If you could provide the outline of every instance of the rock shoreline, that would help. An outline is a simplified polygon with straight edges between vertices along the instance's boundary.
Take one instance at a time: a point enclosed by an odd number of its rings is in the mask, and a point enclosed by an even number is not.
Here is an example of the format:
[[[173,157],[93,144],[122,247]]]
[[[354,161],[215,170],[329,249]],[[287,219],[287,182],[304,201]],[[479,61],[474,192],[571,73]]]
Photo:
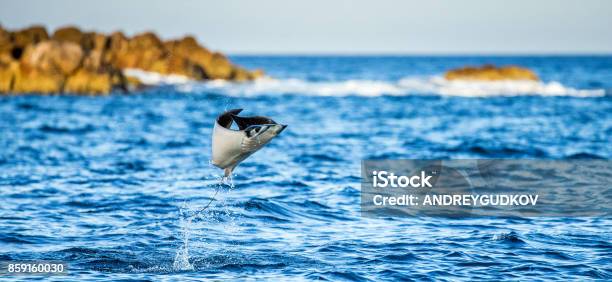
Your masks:
[[[72,26],[60,28],[49,34],[43,26],[35,26],[15,31],[7,31],[0,26],[0,93],[9,94],[31,93],[42,94],[67,93],[101,95],[116,91],[130,92],[144,86],[137,78],[124,75],[124,69],[135,69],[167,75],[179,75],[195,80],[219,79],[237,81],[245,81],[254,79],[263,75],[262,71],[249,71],[233,64],[223,54],[211,51],[200,45],[191,35],[180,39],[163,41],[155,33],[147,32],[128,37],[119,31],[109,34],[82,31]]]
[[[450,80],[459,80],[482,81],[518,80],[539,81],[538,76],[532,71],[526,68],[517,66],[507,66],[497,67],[493,65],[484,65],[480,67],[466,67],[454,69],[447,71],[445,75],[445,79]]]

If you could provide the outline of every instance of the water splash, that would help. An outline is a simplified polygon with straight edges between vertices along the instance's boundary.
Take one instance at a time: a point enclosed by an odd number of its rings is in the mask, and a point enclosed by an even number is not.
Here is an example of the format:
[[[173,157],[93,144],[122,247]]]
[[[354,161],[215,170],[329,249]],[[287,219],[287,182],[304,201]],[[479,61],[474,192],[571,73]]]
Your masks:
[[[190,249],[190,239],[194,227],[194,223],[197,219],[204,220],[208,220],[209,212],[212,204],[217,200],[216,198],[220,190],[222,190],[227,187],[227,192],[235,188],[233,181],[230,177],[221,177],[215,187],[215,191],[210,200],[206,205],[193,209],[188,202],[184,202],[179,209],[179,220],[181,244],[178,248],[171,268],[175,271],[189,271],[194,270],[194,266],[190,261],[190,257],[189,253]],[[223,212],[227,215],[231,214],[231,212],[225,203],[224,198],[220,203],[223,208]],[[235,220],[230,216],[230,225],[235,225]]]
[[[173,266],[173,270],[178,271],[188,271],[194,269],[193,265],[189,261],[189,240],[191,233],[191,229],[193,217],[187,215],[188,210],[187,203],[184,203],[182,207],[179,210],[179,221],[182,244],[177,251],[174,259]]]

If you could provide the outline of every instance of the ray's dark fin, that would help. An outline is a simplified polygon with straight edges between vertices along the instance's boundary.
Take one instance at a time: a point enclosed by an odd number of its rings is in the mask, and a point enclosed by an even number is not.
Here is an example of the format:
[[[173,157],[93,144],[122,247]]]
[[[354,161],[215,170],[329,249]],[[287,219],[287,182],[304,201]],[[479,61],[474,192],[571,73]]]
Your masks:
[[[232,117],[238,114],[243,110],[241,109],[231,109],[233,110],[229,110],[220,115],[217,119],[218,124],[221,125],[221,126],[229,129],[231,126],[233,120]]]
[[[234,114],[235,115],[230,115],[233,120],[238,126],[239,130],[243,130],[253,125],[272,124],[277,124],[272,119],[265,117],[260,116],[248,117],[240,117]]]

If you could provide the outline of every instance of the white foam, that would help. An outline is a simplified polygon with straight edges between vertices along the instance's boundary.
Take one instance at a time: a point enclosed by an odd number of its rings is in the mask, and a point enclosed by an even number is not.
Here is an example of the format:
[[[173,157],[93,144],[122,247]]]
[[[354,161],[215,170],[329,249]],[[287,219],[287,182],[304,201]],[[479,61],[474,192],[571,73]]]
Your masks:
[[[510,80],[502,81],[477,81],[455,80],[447,80],[441,77],[433,77],[428,79],[410,78],[404,78],[398,82],[403,87],[418,92],[432,93],[450,96],[476,97],[503,96],[539,95],[544,96],[565,96],[588,97],[594,97],[605,96],[605,91],[602,89],[578,89],[567,87],[556,81],[548,82],[522,80],[514,81]]]
[[[369,80],[353,80],[318,82],[307,81],[299,79],[275,79],[267,77],[250,82],[233,82],[217,80],[208,82],[192,82],[178,85],[177,90],[183,92],[218,92],[226,95],[242,97],[247,96],[290,94],[324,96],[382,96],[433,95],[475,97],[508,96],[534,95],[551,96],[599,97],[605,95],[605,89],[578,89],[565,86],[558,82],[514,81],[506,81],[484,82],[455,80],[451,81],[438,76],[431,77],[408,77],[395,81]]]
[[[139,80],[144,84],[150,85],[173,84],[180,84],[187,83],[191,81],[188,77],[180,75],[170,74],[172,75],[164,75],[159,73],[146,71],[139,69],[132,69],[128,68],[123,70],[123,75],[135,77]]]

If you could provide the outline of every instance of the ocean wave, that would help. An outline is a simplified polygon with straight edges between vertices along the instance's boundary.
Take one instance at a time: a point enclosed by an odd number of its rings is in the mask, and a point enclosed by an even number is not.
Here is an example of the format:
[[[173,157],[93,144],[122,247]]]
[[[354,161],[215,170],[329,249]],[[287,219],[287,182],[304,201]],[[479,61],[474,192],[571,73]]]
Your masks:
[[[316,81],[310,81],[292,78],[286,79],[277,79],[266,77],[250,82],[233,82],[218,80],[207,82],[189,82],[176,85],[176,89],[181,92],[216,92],[227,95],[240,97],[291,94],[321,96],[368,96],[372,97],[381,96],[433,95],[473,97],[510,96],[537,95],[546,96],[602,97],[606,95],[605,89],[578,89],[566,86],[556,81],[547,82],[527,81],[502,81],[486,82],[464,81],[456,80],[450,81],[438,76],[430,77],[406,77],[396,81],[370,80]]]
[[[149,85],[175,84],[182,84],[192,82],[192,80],[185,76],[181,75],[176,75],[172,74],[170,75],[166,75],[154,72],[145,71],[140,69],[128,69],[123,69],[123,74],[127,76],[135,77],[143,83]]]
[[[522,244],[526,242],[515,232],[513,231],[509,231],[511,232],[494,234],[492,238],[494,242],[495,241],[499,241],[507,243],[518,244]]]

